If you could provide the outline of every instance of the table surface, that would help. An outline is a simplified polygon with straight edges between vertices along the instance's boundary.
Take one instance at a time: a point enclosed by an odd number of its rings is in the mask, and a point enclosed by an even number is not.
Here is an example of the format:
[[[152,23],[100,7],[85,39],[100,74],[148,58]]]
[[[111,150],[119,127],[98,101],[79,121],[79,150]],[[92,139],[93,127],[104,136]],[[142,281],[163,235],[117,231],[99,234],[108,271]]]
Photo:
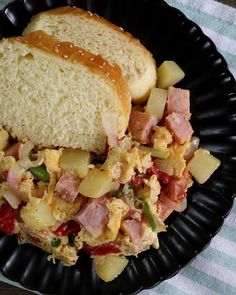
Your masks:
[[[28,295],[33,294],[32,292],[28,292],[28,291],[17,288],[4,283],[1,283],[0,281],[0,291],[1,295]],[[217,0],[217,1],[231,6],[236,8],[236,0]]]

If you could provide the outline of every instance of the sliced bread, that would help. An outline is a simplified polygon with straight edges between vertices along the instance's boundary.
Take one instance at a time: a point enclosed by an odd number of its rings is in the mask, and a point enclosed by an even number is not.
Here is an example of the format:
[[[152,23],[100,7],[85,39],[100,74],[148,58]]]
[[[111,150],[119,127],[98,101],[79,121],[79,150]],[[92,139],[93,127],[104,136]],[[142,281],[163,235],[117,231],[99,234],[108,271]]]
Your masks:
[[[28,137],[35,145],[48,146],[59,146],[77,148],[102,153],[104,149],[106,140],[106,133],[103,122],[103,114],[109,113],[117,127],[115,136],[122,137],[127,129],[131,106],[131,98],[127,83],[123,80],[119,67],[109,65],[103,58],[94,55],[68,42],[61,42],[41,31],[37,31],[26,36],[5,39],[0,42],[0,65],[1,69],[0,84],[0,123],[14,136],[21,140]]]
[[[72,7],[60,7],[35,15],[22,34],[26,34],[36,30],[43,30],[50,35],[54,36],[60,40],[65,41],[69,41],[97,55],[98,54],[105,58],[110,63],[118,64],[127,83],[131,92],[133,101],[138,102],[145,100],[149,94],[151,90],[156,84],[156,64],[150,52],[135,38],[118,27],[104,19],[96,15],[78,8]]]

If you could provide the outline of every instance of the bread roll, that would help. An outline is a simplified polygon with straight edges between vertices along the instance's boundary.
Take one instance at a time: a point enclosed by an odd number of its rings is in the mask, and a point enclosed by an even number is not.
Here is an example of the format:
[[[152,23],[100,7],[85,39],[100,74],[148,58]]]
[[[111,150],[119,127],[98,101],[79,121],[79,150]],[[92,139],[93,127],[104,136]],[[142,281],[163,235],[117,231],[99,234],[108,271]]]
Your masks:
[[[121,76],[120,69],[107,63],[103,58],[94,55],[68,42],[61,42],[41,31],[37,31],[26,36],[5,39],[0,42],[0,65],[1,69],[0,86],[1,90],[0,95],[0,123],[14,136],[21,140],[28,138],[36,145],[47,146],[58,146],[78,148],[99,153],[103,152],[106,140],[106,133],[102,123],[103,113],[109,113],[117,127],[115,136],[119,138],[123,136],[127,128],[131,106],[131,97],[126,83]]]
[[[128,33],[126,33],[120,28],[112,24],[106,20],[96,15],[78,8],[72,7],[59,7],[36,15],[28,25],[24,32],[24,34],[37,30],[43,30],[49,34],[54,36],[63,41],[69,41],[95,54],[99,54],[111,63],[118,64],[124,77],[127,82],[132,95],[133,101],[138,102],[144,101],[148,96],[151,90],[156,84],[156,64],[149,51],[135,38]]]

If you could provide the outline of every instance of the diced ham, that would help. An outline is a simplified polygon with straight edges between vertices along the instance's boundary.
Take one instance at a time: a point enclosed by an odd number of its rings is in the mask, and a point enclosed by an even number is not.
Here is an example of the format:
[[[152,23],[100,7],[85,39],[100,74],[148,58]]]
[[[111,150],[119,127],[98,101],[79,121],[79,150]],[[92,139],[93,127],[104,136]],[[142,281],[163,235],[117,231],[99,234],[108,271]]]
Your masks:
[[[185,119],[183,115],[182,114],[173,112],[174,113],[169,114],[165,119],[165,125],[170,132],[173,133],[173,137],[175,141],[179,144],[182,144],[190,140],[193,133],[193,130],[191,125],[189,121]]]
[[[124,220],[121,225],[121,229],[128,235],[131,241],[132,242],[136,243],[140,242],[140,241],[142,237],[142,225],[139,221],[132,219],[126,219],[128,220]]]
[[[132,208],[130,209],[129,210],[124,217],[124,219],[134,219],[140,221],[142,216],[142,211],[140,209]]]
[[[17,160],[19,160],[19,150],[21,143],[17,142],[19,143],[16,143],[12,145],[8,148],[5,151],[5,156],[11,156],[15,158]]]
[[[185,169],[181,178],[172,178],[171,180],[165,188],[165,193],[168,197],[170,199],[174,201],[176,201],[186,197],[186,189],[188,182],[190,178],[190,174],[188,173],[187,169]]]
[[[166,111],[168,115],[169,114],[173,112],[178,113],[182,113],[183,116],[188,120],[189,120],[191,115],[190,110],[190,92],[189,90],[179,89],[181,88],[170,87],[168,90],[168,95]]]
[[[175,178],[177,179],[172,179],[170,183],[168,184],[167,193],[168,191],[168,196],[171,200],[175,201],[180,199],[184,197],[185,197],[186,193],[185,194],[186,180],[183,178],[179,179]]]
[[[108,221],[109,212],[107,206],[106,206],[104,198],[101,198],[97,199],[92,199],[75,215],[74,220],[84,227],[92,236],[96,237],[100,236],[103,232]]]
[[[160,221],[164,221],[173,211],[174,210],[170,208],[165,204],[159,200],[157,202],[157,209],[159,216],[159,218],[162,220]]]
[[[78,194],[79,190],[80,178],[73,173],[68,171],[64,171],[66,172],[63,172],[57,183],[56,182],[55,190],[61,197],[63,199],[69,202],[73,203],[75,200]]]
[[[157,119],[153,116],[151,114],[138,111],[135,110],[131,112],[131,114],[128,128],[130,132],[134,135],[135,139],[136,140],[142,144],[146,144],[150,142],[150,134],[153,127],[153,126],[157,125]]]

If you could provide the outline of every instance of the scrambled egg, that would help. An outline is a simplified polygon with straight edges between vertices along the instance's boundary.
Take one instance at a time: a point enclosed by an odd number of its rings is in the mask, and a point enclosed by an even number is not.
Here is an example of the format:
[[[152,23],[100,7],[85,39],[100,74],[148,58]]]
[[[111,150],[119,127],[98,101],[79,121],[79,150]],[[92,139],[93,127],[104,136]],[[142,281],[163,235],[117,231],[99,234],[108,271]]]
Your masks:
[[[27,179],[23,179],[20,184],[19,189],[19,193],[20,199],[21,199],[25,202],[29,202],[32,197],[33,186],[34,188],[33,180],[29,178],[25,178]]]
[[[102,167],[105,171],[106,170],[113,179],[118,179],[120,183],[126,183],[131,180],[132,176],[135,175],[135,169],[140,173],[144,173],[147,168],[151,167],[152,163],[151,154],[145,151],[138,150],[138,147],[133,147],[127,150],[122,150],[120,147],[111,149],[105,162]]]
[[[8,132],[7,132],[0,127],[0,151],[2,151],[8,146],[8,142],[9,136]]]
[[[159,247],[158,236],[157,238],[157,233],[152,231],[152,229],[147,225],[143,223],[142,224],[142,237],[138,243],[131,242],[129,237],[119,234],[116,240],[116,242],[120,247],[122,249],[122,253],[125,255],[136,255],[150,248],[150,246],[151,246],[157,249]]]
[[[61,198],[62,197],[57,196],[54,194],[52,201],[50,205],[51,211],[54,218],[58,221],[63,222],[61,221],[65,222],[72,219],[74,215],[78,212],[81,207],[81,205],[83,201],[83,197],[81,196],[77,198],[76,199],[73,203],[70,203]]]
[[[0,172],[1,174],[4,170],[8,170],[8,171],[13,168],[16,164],[16,161],[14,157],[10,156],[5,156],[5,157],[1,159],[0,164]]]
[[[172,143],[173,140],[172,137],[171,133],[166,129],[166,127],[155,126],[154,128],[153,126],[154,133],[151,139],[153,144],[153,148],[159,150],[167,150],[167,146]]]
[[[1,151],[0,152],[0,163],[4,158],[5,152]]]
[[[177,143],[172,144],[169,148],[170,156],[166,159],[156,159],[155,161],[157,164],[160,170],[168,174],[168,175],[172,175],[177,177],[181,177],[184,170],[186,166],[186,160],[184,159],[184,155],[190,144],[189,142],[184,143],[186,144],[181,145],[175,144]]]
[[[147,192],[146,194],[145,201],[150,200],[150,202],[155,203],[156,203],[158,196],[160,193],[161,188],[160,184],[155,175],[153,175],[149,178],[151,179],[145,179],[144,178],[145,188],[147,188]]]
[[[121,152],[122,152],[120,148],[112,148],[109,152],[106,160],[102,167],[105,171],[107,171],[110,176],[114,179],[119,179],[119,178],[121,175]]]
[[[137,169],[141,174],[142,172],[142,166],[141,161],[139,155],[139,151],[137,147],[134,147],[122,153],[121,160],[122,165],[121,166],[122,173],[119,179],[121,183],[125,183],[129,181],[135,173],[135,171],[133,170]]]
[[[57,248],[52,248],[52,252],[54,256],[62,261],[65,266],[70,266],[75,264],[78,258],[77,251],[78,250],[74,247],[67,245],[62,245],[60,248],[60,246]]]
[[[59,161],[62,154],[62,150],[61,149],[57,150],[53,149],[46,149],[44,152],[44,163],[46,166],[47,170],[49,173],[53,173],[56,172],[56,173],[61,171],[61,168],[59,166]]]
[[[7,182],[1,182],[0,185],[0,207],[3,201],[5,202],[5,199],[2,194],[1,191],[7,191],[8,190],[8,186]]]
[[[18,235],[18,239],[19,243],[30,243],[41,248],[42,249],[47,252],[52,253],[51,258],[57,258],[61,260],[65,265],[71,265],[75,264],[78,258],[77,252],[76,248],[69,245],[68,244],[68,238],[66,237],[60,237],[61,243],[58,247],[52,247],[51,241],[56,237],[49,229],[35,230],[29,230],[31,229],[24,227],[26,226],[21,226],[21,227],[20,231]]]
[[[107,225],[107,229],[105,232],[105,236],[106,236],[108,240],[113,241],[116,239],[120,227],[121,221],[129,209],[128,205],[127,205],[120,199],[113,198],[111,202],[109,202],[107,206],[109,211],[109,220]]]
[[[48,186],[48,190],[46,191],[44,196],[43,197],[44,201],[49,204],[51,204],[53,199],[54,191],[55,186],[57,181],[56,174],[54,173],[50,173],[50,181]]]
[[[142,173],[145,173],[146,171],[146,169],[150,168],[153,164],[152,162],[151,153],[147,151],[139,149],[139,156],[141,163],[142,169]]]

